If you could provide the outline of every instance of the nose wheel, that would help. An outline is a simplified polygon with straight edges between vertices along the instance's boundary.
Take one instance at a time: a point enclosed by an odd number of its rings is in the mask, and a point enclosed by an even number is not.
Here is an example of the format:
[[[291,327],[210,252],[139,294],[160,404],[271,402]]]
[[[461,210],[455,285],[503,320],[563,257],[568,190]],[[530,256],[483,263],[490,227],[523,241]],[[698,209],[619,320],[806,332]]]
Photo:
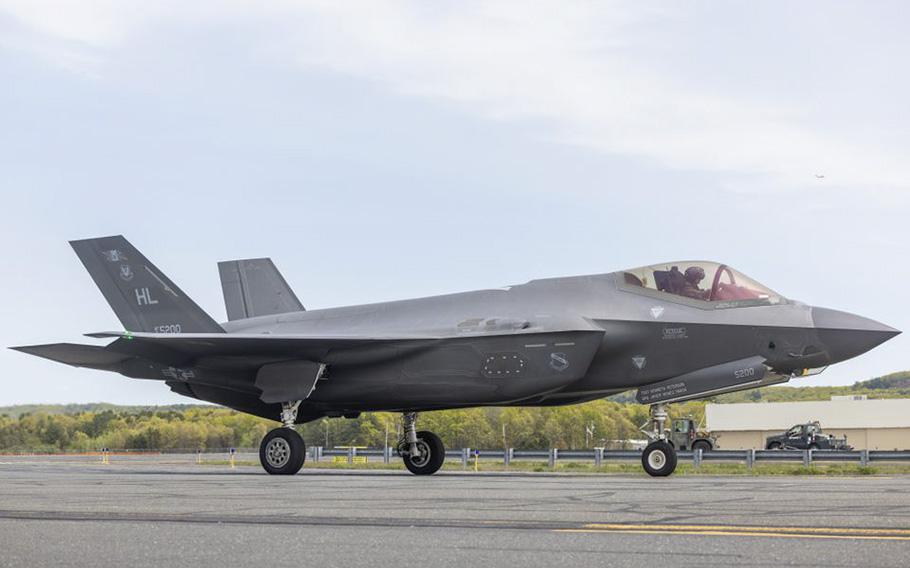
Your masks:
[[[445,459],[445,447],[439,436],[429,431],[416,431],[416,425],[417,413],[406,413],[403,415],[404,435],[398,445],[398,451],[402,458],[405,466],[410,472],[416,475],[432,475],[440,469]]]
[[[657,440],[648,444],[642,455],[642,463],[643,467],[648,474],[654,477],[663,477],[671,475],[677,466],[677,456],[673,447],[667,442],[663,440]]]

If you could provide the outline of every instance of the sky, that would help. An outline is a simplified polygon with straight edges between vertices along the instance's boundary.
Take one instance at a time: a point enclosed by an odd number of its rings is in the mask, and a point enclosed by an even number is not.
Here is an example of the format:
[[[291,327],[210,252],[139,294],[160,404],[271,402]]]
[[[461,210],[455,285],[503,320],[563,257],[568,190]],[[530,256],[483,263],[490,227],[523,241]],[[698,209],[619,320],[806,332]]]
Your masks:
[[[677,259],[721,260],[792,299],[860,314],[909,330],[910,239],[906,227],[910,204],[910,76],[903,69],[910,54],[906,2],[290,2],[176,2],[0,0],[0,254],[5,266],[0,279],[0,346],[96,341],[81,334],[121,327],[66,242],[74,239],[123,233],[219,322],[225,319],[216,261],[271,256],[308,309],[322,308],[509,285],[544,277],[598,273]],[[189,402],[159,383],[60,365],[5,349],[0,352],[0,404],[103,401],[130,404]],[[907,333],[862,356],[796,385],[840,385],[909,368]]]

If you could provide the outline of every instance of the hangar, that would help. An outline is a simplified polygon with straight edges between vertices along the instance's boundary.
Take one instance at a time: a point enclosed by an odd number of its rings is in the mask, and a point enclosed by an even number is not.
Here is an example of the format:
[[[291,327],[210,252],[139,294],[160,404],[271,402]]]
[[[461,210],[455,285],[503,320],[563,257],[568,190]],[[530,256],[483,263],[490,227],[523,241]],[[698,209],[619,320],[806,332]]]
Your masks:
[[[780,434],[793,425],[818,420],[825,432],[840,437],[846,435],[848,443],[858,450],[910,450],[910,399],[868,399],[860,397],[834,397],[828,401],[772,402],[725,404],[710,403],[706,405],[706,418],[707,426],[717,438],[717,449],[737,449],[764,448],[766,438],[771,435]]]

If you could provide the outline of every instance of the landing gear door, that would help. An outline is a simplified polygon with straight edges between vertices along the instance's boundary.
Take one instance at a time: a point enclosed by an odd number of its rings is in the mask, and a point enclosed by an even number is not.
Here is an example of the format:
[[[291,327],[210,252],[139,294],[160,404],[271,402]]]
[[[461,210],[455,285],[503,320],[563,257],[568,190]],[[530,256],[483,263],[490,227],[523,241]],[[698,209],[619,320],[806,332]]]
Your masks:
[[[258,371],[254,385],[262,391],[261,400],[267,403],[278,403],[305,400],[315,390],[317,381],[322,377],[325,370],[325,364],[309,361],[291,361],[265,365]]]

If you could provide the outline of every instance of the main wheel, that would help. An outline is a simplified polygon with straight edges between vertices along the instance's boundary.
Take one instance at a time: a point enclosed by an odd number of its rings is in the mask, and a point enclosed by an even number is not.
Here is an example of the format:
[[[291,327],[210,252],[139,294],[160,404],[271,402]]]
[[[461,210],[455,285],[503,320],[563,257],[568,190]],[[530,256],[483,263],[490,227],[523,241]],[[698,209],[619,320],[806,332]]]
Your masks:
[[[648,474],[655,477],[662,477],[671,475],[677,466],[677,456],[675,451],[669,443],[663,440],[657,440],[648,444],[642,455],[642,463],[643,467]]]
[[[263,467],[269,474],[278,475],[294,475],[301,469],[305,460],[305,444],[301,435],[291,428],[283,427],[270,431],[263,439],[260,446],[260,461]]]
[[[408,455],[402,455],[403,461],[407,469],[412,473],[416,475],[431,475],[440,469],[443,464],[445,457],[445,449],[442,441],[437,435],[429,431],[420,431],[416,433],[417,435],[417,445],[420,452],[419,456],[413,458]]]
[[[707,441],[703,440],[698,440],[692,444],[692,451],[697,451],[701,449],[703,453],[709,452],[713,449],[711,443]]]
[[[768,444],[767,449],[770,450],[778,450],[782,449],[782,444],[779,442],[775,441]]]

